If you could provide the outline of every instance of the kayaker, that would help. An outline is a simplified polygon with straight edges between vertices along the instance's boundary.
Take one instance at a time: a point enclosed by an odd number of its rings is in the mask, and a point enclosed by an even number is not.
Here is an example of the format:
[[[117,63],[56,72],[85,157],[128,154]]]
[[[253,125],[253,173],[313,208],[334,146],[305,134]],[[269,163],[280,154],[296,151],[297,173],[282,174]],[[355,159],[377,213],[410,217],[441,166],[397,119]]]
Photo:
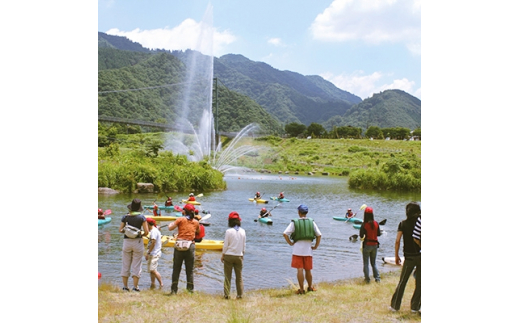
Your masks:
[[[161,216],[161,212],[157,204],[154,201],[153,214],[155,216]]]
[[[147,223],[150,229],[150,232],[148,246],[148,251],[145,257],[148,263],[148,271],[150,274],[151,284],[150,288],[153,289],[155,288],[155,280],[156,278],[161,288],[163,287],[162,277],[161,276],[157,269],[158,267],[158,262],[161,255],[161,245],[162,247],[161,238],[161,234],[159,230],[156,225],[156,221],[151,218],[147,218]]]
[[[302,204],[297,207],[299,218],[297,219],[293,219],[283,233],[284,238],[289,245],[293,246],[291,267],[297,269],[297,278],[299,285],[299,290],[295,293],[300,294],[305,294],[304,283],[304,276],[308,285],[307,292],[316,291],[316,288],[312,284],[312,275],[311,271],[313,267],[312,251],[317,249],[321,240],[321,233],[317,225],[312,218],[307,218],[308,208],[306,205]],[[312,246],[312,242],[316,238],[315,246]]]
[[[351,218],[355,216],[357,214],[353,214],[353,213],[351,209],[352,208],[349,208],[346,213],[345,217],[347,218]]]
[[[261,198],[261,196],[260,192],[256,192],[255,196],[254,197],[255,201],[256,200]]]
[[[190,193],[189,196],[188,201],[196,201],[196,199],[193,193]]]
[[[270,216],[271,216],[270,212],[268,212],[266,208],[262,208],[258,217],[259,218],[264,218]]]
[[[411,202],[406,205],[406,219],[400,222],[398,226],[398,230],[395,243],[395,262],[398,266],[401,262],[399,251],[401,239],[403,237],[404,244],[403,248],[404,260],[399,282],[391,299],[390,311],[399,311],[408,280],[415,268],[415,289],[411,299],[411,303],[410,307],[413,314],[421,311],[421,247],[413,240],[414,229],[418,219],[421,215],[420,205],[416,202]]]
[[[281,191],[278,197],[278,199],[283,199],[284,197],[284,193],[282,192]]]
[[[195,242],[201,242],[203,239],[205,235],[205,229],[203,225],[199,223],[199,233],[197,234],[196,235],[194,239]],[[196,210],[196,213],[194,217],[197,221],[199,221],[201,220],[201,216],[198,214],[198,210]]]
[[[173,267],[171,291],[170,295],[177,294],[179,278],[183,262],[185,265],[187,288],[188,292],[193,292],[194,286],[194,278],[193,274],[195,254],[195,243],[191,243],[187,250],[180,250],[176,247],[174,248],[173,261]],[[193,242],[195,237],[199,231],[199,222],[194,218],[195,212],[195,207],[191,204],[186,204],[183,208],[183,212],[184,216],[178,218],[173,222],[168,225],[168,230],[172,231],[178,228],[177,241],[181,240],[189,242]]]
[[[123,291],[129,291],[128,284],[129,275],[132,275],[133,283],[133,291],[139,292],[140,290],[138,285],[142,269],[142,262],[144,251],[144,243],[141,234],[141,229],[144,230],[144,236],[148,235],[149,231],[146,219],[142,213],[143,210],[140,199],[135,198],[127,207],[130,212],[122,217],[119,232],[124,234],[122,253],[122,265],[121,274],[124,286]],[[137,229],[137,235],[135,232],[133,229]],[[128,224],[131,227],[125,228]]]
[[[374,220],[374,216],[372,207],[366,207],[364,211],[364,217],[363,222],[360,229],[359,237],[363,240],[362,244],[363,266],[363,271],[366,284],[370,282],[369,269],[369,262],[372,269],[373,277],[377,283],[380,282],[380,277],[377,266],[376,262],[377,254],[377,250],[379,247],[378,236],[382,236],[378,222]]]
[[[173,202],[171,197],[168,197],[165,203],[165,206],[173,206]]]
[[[228,225],[229,229],[226,230],[221,259],[224,264],[224,274],[225,278],[224,283],[224,298],[229,300],[230,288],[231,286],[232,270],[235,274],[235,281],[237,293],[237,299],[241,299],[243,295],[243,281],[242,276],[243,260],[246,244],[246,232],[241,226],[241,219],[238,213],[233,211],[228,215]]]
[[[100,207],[98,210],[98,219],[105,219],[104,213],[102,209]]]

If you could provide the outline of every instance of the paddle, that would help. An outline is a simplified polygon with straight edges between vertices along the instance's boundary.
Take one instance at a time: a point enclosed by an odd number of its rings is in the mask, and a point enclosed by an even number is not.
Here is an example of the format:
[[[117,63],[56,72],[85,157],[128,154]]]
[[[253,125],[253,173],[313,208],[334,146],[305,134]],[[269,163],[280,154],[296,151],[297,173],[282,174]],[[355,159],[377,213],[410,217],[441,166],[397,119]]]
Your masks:
[[[111,209],[109,209],[105,210],[105,212],[103,214],[104,216],[109,215],[112,213]]]
[[[268,212],[270,217],[271,215],[271,213],[269,213],[281,204],[280,202],[279,204],[278,204],[272,208],[272,209],[267,212],[267,214]],[[254,222],[257,222],[258,220],[258,218],[254,219]]]
[[[387,221],[387,219],[385,219],[379,222],[380,225],[385,225]]]
[[[203,197],[204,196],[203,193],[201,193],[196,196],[197,197]]]

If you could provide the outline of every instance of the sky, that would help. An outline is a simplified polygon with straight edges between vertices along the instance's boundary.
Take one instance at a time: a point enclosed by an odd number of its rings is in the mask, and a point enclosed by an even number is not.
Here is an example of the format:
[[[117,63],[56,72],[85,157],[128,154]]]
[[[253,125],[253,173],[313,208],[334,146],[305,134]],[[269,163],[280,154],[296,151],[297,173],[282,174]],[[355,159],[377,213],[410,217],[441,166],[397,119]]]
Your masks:
[[[364,99],[387,89],[399,89],[421,99],[421,0],[283,0],[243,1],[221,0],[159,0],[155,1],[119,0],[98,0],[98,31],[113,35],[124,36],[148,48],[176,50],[193,49],[217,57],[227,54],[240,54],[251,60],[264,62],[279,70],[287,70],[306,75],[319,75],[338,87]],[[213,43],[202,46],[197,43],[202,24],[213,28]]]

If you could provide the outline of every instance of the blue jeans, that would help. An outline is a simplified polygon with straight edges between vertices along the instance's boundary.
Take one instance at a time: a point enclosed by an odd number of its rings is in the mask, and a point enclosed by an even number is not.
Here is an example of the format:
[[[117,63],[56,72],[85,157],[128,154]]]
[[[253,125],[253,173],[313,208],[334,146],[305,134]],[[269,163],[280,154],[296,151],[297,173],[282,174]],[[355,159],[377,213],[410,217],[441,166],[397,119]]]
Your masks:
[[[182,264],[184,261],[185,266],[187,285],[187,290],[191,292],[194,288],[194,278],[193,273],[194,269],[195,249],[195,245],[196,244],[192,243],[189,250],[185,251],[179,251],[174,249],[173,269],[171,291],[177,294],[180,273],[182,269]]]
[[[377,245],[373,246],[364,246],[363,249],[363,270],[366,283],[370,281],[369,270],[369,261],[370,259],[370,264],[372,268],[373,274],[373,276],[376,282],[380,282],[380,278],[376,263],[377,251]]]

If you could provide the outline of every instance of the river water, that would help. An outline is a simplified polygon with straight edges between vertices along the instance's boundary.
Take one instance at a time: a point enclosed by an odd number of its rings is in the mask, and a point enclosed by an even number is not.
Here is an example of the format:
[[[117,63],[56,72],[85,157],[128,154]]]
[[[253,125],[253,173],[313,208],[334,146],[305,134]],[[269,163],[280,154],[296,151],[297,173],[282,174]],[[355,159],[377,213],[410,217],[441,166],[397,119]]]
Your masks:
[[[381,273],[400,269],[395,266],[383,264],[381,257],[393,255],[398,223],[405,218],[405,205],[411,201],[421,201],[420,193],[371,192],[349,190],[346,177],[337,177],[297,175],[270,175],[254,173],[226,174],[227,190],[215,192],[192,192],[205,195],[197,199],[201,204],[198,209],[210,211],[212,215],[206,228],[206,239],[223,240],[227,224],[227,215],[234,210],[240,214],[247,237],[243,273],[245,292],[263,288],[279,288],[297,284],[296,269],[290,268],[292,247],[284,241],[283,232],[292,219],[298,217],[297,206],[303,203],[309,207],[308,217],[314,218],[322,233],[321,245],[313,254],[313,280],[316,284],[350,278],[363,277],[363,266],[359,241],[351,242],[349,236],[360,233],[349,223],[334,220],[332,216],[343,216],[348,208],[358,213],[357,218],[363,218],[360,206],[364,204],[373,207],[376,221],[388,220],[381,228],[384,232],[379,241],[377,264]],[[122,286],[120,274],[121,264],[122,235],[118,231],[121,218],[127,211],[127,205],[136,197],[141,199],[144,205],[151,205],[156,198],[157,194],[126,194],[106,195],[98,194],[98,208],[112,210],[112,222],[98,227],[98,269],[103,277],[98,281],[112,283]],[[196,251],[194,290],[215,294],[223,292],[223,265],[220,260],[221,251]],[[169,291],[171,283],[173,249],[164,247],[158,269],[162,276],[165,290]],[[289,202],[280,203],[271,200],[266,204],[255,203],[248,201],[258,190],[266,200],[282,191]],[[273,225],[254,222],[261,208],[270,209],[278,205],[272,212]],[[141,288],[149,288],[150,278],[143,257],[143,270],[140,281]],[[172,194],[173,201],[182,206],[181,199],[186,199],[188,194]],[[186,288],[184,267],[180,277],[179,290]],[[161,228],[162,235],[172,235],[166,228]],[[157,202],[164,203],[165,197],[161,197]],[[233,276],[232,291],[236,291]]]

